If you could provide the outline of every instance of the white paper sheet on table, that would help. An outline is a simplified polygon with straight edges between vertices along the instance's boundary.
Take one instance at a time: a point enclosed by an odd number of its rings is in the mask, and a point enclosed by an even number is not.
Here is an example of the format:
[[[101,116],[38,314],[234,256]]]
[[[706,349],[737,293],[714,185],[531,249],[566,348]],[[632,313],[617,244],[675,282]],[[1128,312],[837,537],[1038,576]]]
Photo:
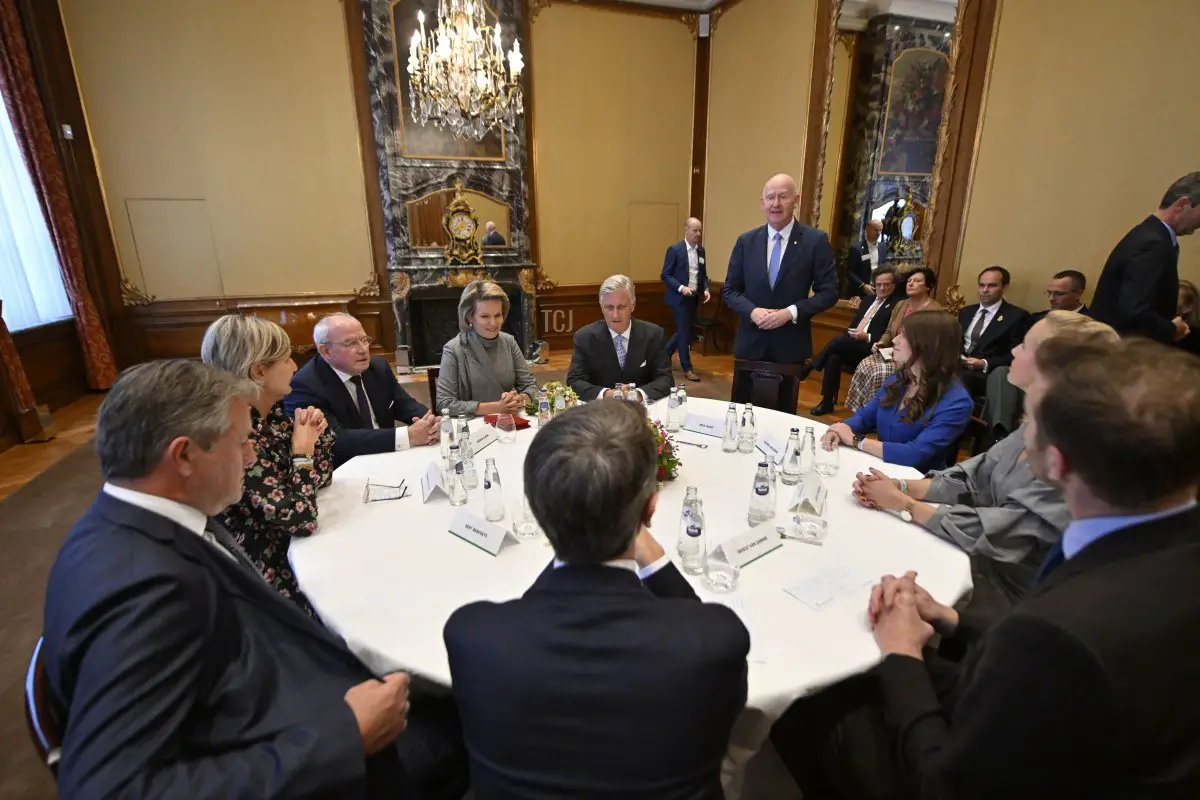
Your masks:
[[[815,611],[819,611],[834,602],[854,593],[871,583],[871,576],[849,565],[841,565],[814,574],[784,588],[786,592]]]
[[[743,598],[735,595],[726,595],[719,597],[706,598],[707,601],[726,606],[736,613],[750,634],[751,645],[746,660],[753,663],[767,663],[763,645],[764,637],[756,631],[746,607]]]

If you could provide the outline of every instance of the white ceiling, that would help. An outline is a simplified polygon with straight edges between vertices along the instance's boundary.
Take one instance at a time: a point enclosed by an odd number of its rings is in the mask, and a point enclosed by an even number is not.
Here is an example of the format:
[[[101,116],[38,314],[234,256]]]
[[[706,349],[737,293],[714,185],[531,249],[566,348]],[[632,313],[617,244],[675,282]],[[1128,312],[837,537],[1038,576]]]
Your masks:
[[[862,29],[870,18],[883,14],[892,14],[946,22],[954,22],[957,0],[845,0],[839,26],[848,29]],[[704,13],[719,4],[720,0],[619,0],[623,2],[635,2]]]

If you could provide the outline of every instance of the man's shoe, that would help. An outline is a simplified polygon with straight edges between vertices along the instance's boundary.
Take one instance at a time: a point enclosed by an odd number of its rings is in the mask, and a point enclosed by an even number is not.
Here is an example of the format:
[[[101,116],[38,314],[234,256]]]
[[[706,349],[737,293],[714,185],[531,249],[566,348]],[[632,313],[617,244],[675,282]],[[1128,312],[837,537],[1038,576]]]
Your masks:
[[[812,416],[823,416],[833,413],[835,405],[834,401],[827,398],[823,398],[820,404],[812,408],[810,412]]]
[[[814,369],[812,362],[811,361],[805,363],[802,367],[799,376],[799,380],[802,382],[807,379]]]
[[[699,375],[693,371],[689,369],[684,372],[684,376],[687,380],[695,382],[699,382],[701,379]]]

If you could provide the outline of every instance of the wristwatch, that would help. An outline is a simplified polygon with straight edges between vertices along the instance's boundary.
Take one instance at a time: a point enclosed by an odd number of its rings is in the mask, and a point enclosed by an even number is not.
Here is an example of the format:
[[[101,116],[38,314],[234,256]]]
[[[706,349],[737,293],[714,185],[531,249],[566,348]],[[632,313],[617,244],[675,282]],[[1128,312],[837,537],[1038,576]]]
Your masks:
[[[915,506],[916,502],[910,498],[906,500],[904,507],[900,510],[899,515],[902,520],[909,523],[913,522],[913,517],[912,510]]]

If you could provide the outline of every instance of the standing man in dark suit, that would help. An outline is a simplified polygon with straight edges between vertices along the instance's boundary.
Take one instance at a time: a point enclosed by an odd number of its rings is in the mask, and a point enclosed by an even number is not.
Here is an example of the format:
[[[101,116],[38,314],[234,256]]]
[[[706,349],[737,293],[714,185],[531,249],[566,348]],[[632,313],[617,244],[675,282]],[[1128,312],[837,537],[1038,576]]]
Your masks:
[[[822,401],[809,412],[815,417],[832,413],[836,404],[843,367],[853,369],[871,353],[871,344],[878,341],[889,325],[892,310],[895,303],[893,296],[896,285],[896,272],[891,266],[885,266],[876,270],[873,279],[875,296],[871,302],[862,301],[850,328],[829,342],[813,361],[805,365],[800,380],[805,380],[813,369],[822,371]]]
[[[886,578],[873,590],[867,615],[884,658],[872,675],[876,703],[846,715],[829,744],[841,757],[824,763],[841,767],[848,783],[865,768],[882,771],[892,798],[896,779],[909,780],[909,797],[933,800],[1054,800],[1089,797],[1200,798],[1200,685],[1200,648],[1194,644],[1200,613],[1194,590],[1200,577],[1200,513],[1195,504],[1200,477],[1200,361],[1178,350],[1143,340],[1101,345],[1065,338],[1043,342],[1036,350],[1037,376],[1026,395],[1030,421],[1025,430],[1026,459],[1037,477],[1061,490],[1073,519],[1045,560],[1033,588],[1008,615],[984,629],[972,616],[936,602],[915,580],[915,573]],[[942,647],[967,648],[959,666],[935,681],[937,656],[924,647],[935,630],[943,636]],[[796,705],[795,724],[813,725],[815,708]],[[820,797],[873,797],[853,789]],[[808,759],[821,745],[813,741],[808,752],[788,752]]]
[[[661,800],[721,800],[720,768],[734,723],[746,700],[748,632],[727,607],[702,603],[647,527],[656,507],[656,448],[642,412],[631,404],[598,402],[571,409],[538,432],[525,461],[524,486],[530,506],[553,547],[555,559],[521,598],[502,603],[478,602],[459,609],[449,618],[443,634],[471,761],[471,783],[477,799],[510,798],[622,797]]]
[[[886,263],[886,237],[882,236],[883,224],[882,220],[868,220],[865,227],[865,238],[859,243],[851,246],[846,263],[847,288],[845,297],[872,297],[876,293],[871,279],[874,271]]]
[[[614,396],[617,384],[627,391],[632,385],[643,403],[651,403],[668,395],[674,383],[664,332],[660,326],[632,318],[636,303],[635,287],[632,280],[624,275],[613,275],[601,284],[599,296],[604,319],[589,324],[578,330],[573,337],[573,354],[567,377],[568,386],[584,401]]]
[[[408,676],[395,674],[379,679],[337,637],[270,588],[213,516],[241,498],[244,469],[254,463],[249,402],[257,395],[255,385],[194,361],[149,362],[125,371],[104,400],[97,419],[96,447],[106,484],[86,514],[67,536],[49,576],[45,606],[43,656],[52,695],[67,720],[57,780],[62,798],[135,797],[194,798],[408,797],[413,783],[446,788],[417,796],[462,797],[465,763],[454,716],[451,740],[424,726],[418,699],[409,724]],[[425,752],[458,752],[447,773],[425,773]]]
[[[1193,172],[1179,179],[1167,190],[1157,210],[1129,232],[1117,245],[1110,255],[1099,278],[1092,305],[1092,317],[1113,326],[1121,335],[1140,335],[1168,344],[1184,339],[1190,331],[1186,323],[1177,313],[1179,237],[1192,234],[1200,225],[1200,172]]]
[[[725,303],[742,317],[735,341],[735,357],[744,359],[797,364],[812,356],[811,317],[837,303],[837,277],[833,253],[826,234],[796,221],[794,214],[799,199],[795,179],[782,173],[770,179],[764,188],[761,203],[768,224],[742,234],[734,244],[723,289]]]
[[[487,221],[485,225],[485,236],[482,242],[483,246],[506,246],[505,238],[498,231],[493,221]]]
[[[978,280],[979,303],[965,308],[959,314],[959,321],[963,331],[963,363],[962,378],[964,385],[974,397],[985,395],[988,373],[1001,366],[1008,366],[1012,361],[1012,350],[1020,341],[1025,330],[1024,321],[1028,315],[1025,310],[1004,302],[1003,296],[1011,281],[1011,275],[1003,266],[993,266],[981,271]]]
[[[314,340],[319,354],[293,375],[291,392],[284,400],[286,411],[293,415],[296,409],[311,406],[321,409],[336,436],[333,453],[335,467],[358,455],[398,451],[439,442],[440,418],[408,394],[399,384],[390,366],[383,358],[370,356],[371,341],[359,321],[349,314],[338,313],[320,319],[314,328]]]
[[[705,262],[705,251],[701,244],[702,222],[695,218],[689,218],[685,224],[684,239],[667,248],[660,279],[667,285],[665,299],[673,314],[676,322],[676,332],[667,345],[668,359],[677,349],[684,377],[691,381],[699,381],[700,377],[693,371],[690,356],[690,346],[693,333],[693,326],[701,295],[705,304],[711,300]]]

